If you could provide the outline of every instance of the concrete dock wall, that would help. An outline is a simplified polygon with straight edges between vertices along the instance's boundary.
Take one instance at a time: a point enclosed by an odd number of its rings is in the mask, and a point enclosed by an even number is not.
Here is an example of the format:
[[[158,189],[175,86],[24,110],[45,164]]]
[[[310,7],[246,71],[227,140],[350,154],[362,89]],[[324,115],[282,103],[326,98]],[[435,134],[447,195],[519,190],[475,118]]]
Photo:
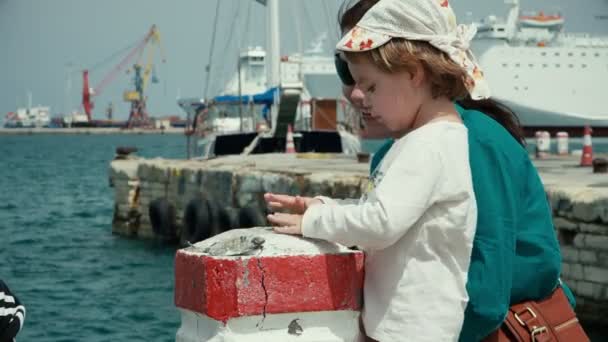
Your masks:
[[[198,196],[204,196],[223,206],[237,208],[248,206],[264,214],[263,192],[273,192],[306,195],[326,195],[339,198],[358,198],[367,185],[368,165],[343,156],[328,159],[314,155],[307,156],[301,155],[272,154],[243,157],[234,156],[205,161],[185,161],[154,159],[114,160],[110,168],[110,181],[115,190],[115,212],[113,222],[113,233],[144,238],[153,238],[148,211],[148,204],[156,198],[165,198],[175,206],[176,223],[177,229],[181,229],[184,209],[189,200]],[[577,298],[577,313],[586,321],[608,325],[608,174],[592,174],[591,168],[578,167],[577,157],[556,157],[535,161],[546,189],[547,195],[553,209],[555,228],[561,244],[563,260],[563,271],[562,278],[573,290]]]
[[[579,167],[580,156],[554,156],[546,159],[535,161],[544,185],[553,212],[554,224],[561,246],[562,258],[562,278],[576,295],[577,303],[576,311],[580,318],[587,322],[595,323],[605,326],[608,322],[608,173],[593,173],[592,167]]]
[[[367,164],[359,164],[353,158],[339,157],[330,159],[305,155],[270,154],[254,156],[245,159],[235,156],[206,161],[184,161],[157,159],[138,159],[116,160],[110,164],[110,183],[115,187],[115,212],[113,222],[113,232],[122,235],[153,238],[148,209],[150,202],[158,198],[165,198],[175,206],[176,224],[178,230],[182,227],[184,210],[188,202],[194,198],[207,198],[222,207],[237,208],[249,207],[257,211],[263,216],[265,212],[263,193],[268,192],[295,194],[311,196],[320,194],[341,198],[355,198],[360,196],[363,188],[367,183]]]

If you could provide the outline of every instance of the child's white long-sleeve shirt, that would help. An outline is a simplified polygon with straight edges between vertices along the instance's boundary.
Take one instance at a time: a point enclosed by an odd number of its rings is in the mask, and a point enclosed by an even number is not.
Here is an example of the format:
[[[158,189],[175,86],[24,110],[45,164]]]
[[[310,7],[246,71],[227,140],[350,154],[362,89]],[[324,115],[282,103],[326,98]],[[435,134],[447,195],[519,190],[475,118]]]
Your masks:
[[[457,341],[462,324],[468,297],[466,290],[467,276],[476,224],[477,211],[470,172],[466,126],[456,122],[438,121],[424,125],[395,142],[370,180],[369,190],[357,204],[331,200],[327,203],[309,207],[303,216],[302,231],[304,236],[329,240],[349,246],[360,245],[366,252],[363,321],[368,336],[381,341]]]

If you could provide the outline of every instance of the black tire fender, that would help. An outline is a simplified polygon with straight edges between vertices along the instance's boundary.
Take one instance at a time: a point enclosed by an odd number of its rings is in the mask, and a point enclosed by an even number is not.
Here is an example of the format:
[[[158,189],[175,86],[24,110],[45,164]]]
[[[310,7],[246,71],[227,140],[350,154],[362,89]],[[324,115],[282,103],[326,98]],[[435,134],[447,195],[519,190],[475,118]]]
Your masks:
[[[221,233],[227,229],[222,227],[224,217],[222,215],[222,209],[215,201],[208,200],[207,203],[210,216],[209,225],[208,229],[210,234],[209,238],[210,237]]]
[[[233,229],[238,228],[238,212],[236,208],[230,207],[223,207],[219,209],[218,221],[219,229],[223,232]]]
[[[242,207],[238,212],[238,228],[246,228],[257,227],[266,225],[266,221],[260,212],[256,208],[250,207]]]
[[[185,208],[183,219],[183,225],[181,235],[181,242],[183,243],[188,242],[193,244],[211,236],[210,228],[212,219],[209,210],[208,202],[206,199],[196,198],[189,201]]]
[[[158,198],[149,203],[148,211],[149,209],[149,217],[153,232],[159,237],[165,240],[173,240],[177,237],[175,225],[175,207],[165,198]]]

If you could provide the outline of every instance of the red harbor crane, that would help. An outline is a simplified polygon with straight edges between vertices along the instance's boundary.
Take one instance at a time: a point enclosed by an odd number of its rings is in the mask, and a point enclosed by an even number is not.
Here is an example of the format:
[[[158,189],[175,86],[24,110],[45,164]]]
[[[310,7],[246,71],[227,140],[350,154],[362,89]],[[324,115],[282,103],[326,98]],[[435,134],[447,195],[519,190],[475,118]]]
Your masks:
[[[115,79],[117,75],[131,63],[135,62],[132,66],[134,75],[133,80],[134,90],[125,91],[123,96],[124,100],[131,103],[129,118],[127,122],[127,128],[137,127],[145,127],[150,125],[146,109],[146,98],[144,92],[149,81],[156,84],[158,81],[155,72],[154,58],[156,49],[160,50],[163,64],[165,61],[165,55],[160,40],[160,34],[155,24],[150,29],[143,38],[138,41],[128,52],[119,63],[114,66],[102,79],[95,87],[90,87],[89,76],[89,70],[83,70],[83,81],[82,104],[89,123],[92,123],[92,111],[94,107],[93,97],[100,95],[103,90]]]

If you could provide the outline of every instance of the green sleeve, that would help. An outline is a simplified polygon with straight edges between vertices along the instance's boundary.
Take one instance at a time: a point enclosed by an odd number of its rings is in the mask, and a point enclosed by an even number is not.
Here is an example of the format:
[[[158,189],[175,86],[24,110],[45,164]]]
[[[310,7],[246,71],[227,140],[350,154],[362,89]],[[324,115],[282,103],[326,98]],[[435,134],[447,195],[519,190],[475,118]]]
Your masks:
[[[510,305],[529,299],[540,299],[550,294],[557,284],[561,263],[561,255],[552,222],[551,212],[542,182],[527,153],[497,122],[482,113],[456,106],[469,132],[469,153],[473,183],[478,209],[477,231],[474,240],[467,285],[469,300],[459,341],[480,341],[499,327],[502,323]],[[574,305],[573,297],[567,286],[563,284],[564,290],[570,301]]]
[[[465,317],[459,341],[480,341],[499,327],[503,322],[510,305],[515,253],[515,234],[517,197],[515,191],[516,187],[512,173],[513,169],[509,160],[501,157],[501,153],[495,150],[494,144],[483,144],[479,142],[469,142],[472,147],[470,158],[473,183],[478,209],[477,229],[474,239],[470,265],[468,273],[467,291],[469,295],[469,301],[465,311]]]
[[[515,267],[518,271],[513,276],[512,302],[516,303],[526,300],[534,300],[541,299],[549,295],[558,284],[561,266],[561,253],[552,220],[552,215],[549,203],[547,199],[544,187],[538,174],[531,161],[527,159],[526,167],[527,175],[525,179],[525,185],[522,204],[522,216],[517,231],[517,238]]]
[[[375,153],[373,153],[372,159],[370,165],[370,175],[374,172],[377,167],[388,151],[392,146],[395,140],[391,139],[387,139]]]

